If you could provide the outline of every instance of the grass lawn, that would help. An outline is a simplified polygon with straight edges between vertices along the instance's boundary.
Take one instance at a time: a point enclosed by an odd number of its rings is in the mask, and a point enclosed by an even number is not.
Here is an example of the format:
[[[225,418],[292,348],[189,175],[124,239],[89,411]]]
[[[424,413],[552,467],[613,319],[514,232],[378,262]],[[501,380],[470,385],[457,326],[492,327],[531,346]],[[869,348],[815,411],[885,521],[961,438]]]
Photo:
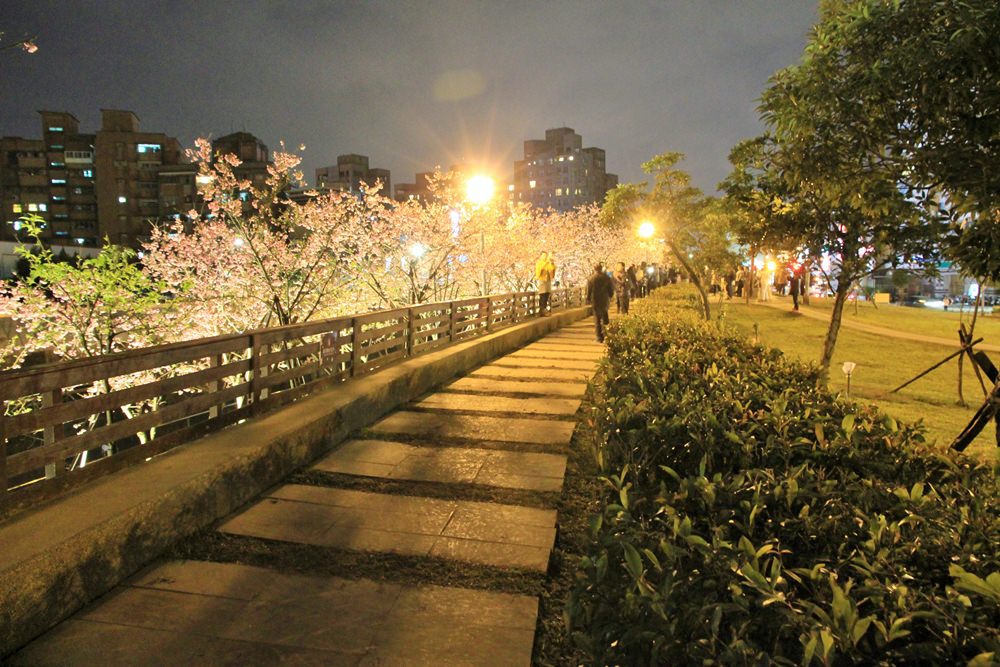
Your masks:
[[[949,347],[890,338],[841,327],[830,375],[830,389],[846,393],[846,378],[840,370],[844,361],[857,363],[851,382],[851,397],[874,403],[899,420],[915,422],[922,419],[927,429],[927,439],[945,448],[969,421],[983,400],[982,391],[968,361],[964,365],[963,383],[966,406],[957,405],[958,360],[953,360],[896,394],[887,392],[939,361],[951,351]],[[755,304],[748,305],[734,300],[722,305],[724,321],[752,337],[757,333],[761,342],[780,349],[790,356],[809,362],[818,361],[826,331],[826,323],[793,313]],[[880,326],[949,337],[948,331],[957,329],[957,314],[882,306],[877,311],[870,305],[860,307],[866,322]],[[994,429],[990,424],[966,452],[985,461],[998,461]],[[977,323],[977,331],[986,336],[988,342],[1000,343],[1000,322],[987,317],[997,328],[997,335],[991,335]],[[713,302],[714,316],[719,314],[719,302]],[[994,353],[994,363],[1000,362]],[[854,318],[852,305],[849,315]]]
[[[882,304],[877,307],[869,302],[859,302],[856,308],[854,303],[847,303],[844,312],[844,321],[854,321],[866,324],[944,338],[957,342],[959,323],[964,322],[968,327],[972,318],[972,310],[967,306],[963,312],[952,308],[947,311],[925,308],[906,307],[893,304]],[[985,314],[980,312],[976,323],[975,336],[984,338],[984,343],[1000,345],[1000,307],[996,314]],[[812,298],[810,309],[829,315],[832,309],[833,297],[820,299]]]

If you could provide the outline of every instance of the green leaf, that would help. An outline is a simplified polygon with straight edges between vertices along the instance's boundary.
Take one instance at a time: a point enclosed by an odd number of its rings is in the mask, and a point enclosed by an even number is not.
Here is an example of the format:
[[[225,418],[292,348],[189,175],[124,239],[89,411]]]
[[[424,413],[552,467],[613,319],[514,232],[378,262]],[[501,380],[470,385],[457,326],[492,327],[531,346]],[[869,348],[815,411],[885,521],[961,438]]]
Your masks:
[[[903,638],[909,635],[911,632],[903,627],[910,622],[911,618],[910,616],[903,616],[894,620],[889,629],[888,636],[888,641],[891,642],[897,639]]]
[[[865,634],[874,619],[872,615],[858,620],[851,632],[852,644],[856,646],[860,640]]]
[[[842,420],[841,427],[844,432],[848,434],[852,433],[854,429],[856,418],[854,414],[846,414]]]
[[[626,542],[622,544],[624,555],[626,568],[636,582],[642,578],[643,573],[643,569],[641,561],[641,557],[639,553],[632,544]]]
[[[967,667],[994,667],[998,662],[997,657],[995,652],[985,652],[977,655],[967,663]]]

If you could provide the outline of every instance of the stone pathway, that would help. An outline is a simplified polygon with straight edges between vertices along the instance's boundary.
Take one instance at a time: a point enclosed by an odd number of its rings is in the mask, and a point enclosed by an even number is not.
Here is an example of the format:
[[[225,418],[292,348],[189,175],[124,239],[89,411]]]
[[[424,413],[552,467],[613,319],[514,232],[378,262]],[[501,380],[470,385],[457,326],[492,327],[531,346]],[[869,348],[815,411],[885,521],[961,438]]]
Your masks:
[[[224,534],[349,552],[356,551],[423,559],[434,568],[482,567],[544,575],[556,536],[555,503],[562,488],[575,413],[604,348],[594,341],[589,317],[490,363],[385,418],[316,462],[306,474],[309,483],[288,483],[273,489],[218,527]],[[538,610],[537,597],[479,590],[356,579],[292,574],[228,562],[173,561],[153,566],[28,646],[11,659],[14,665],[202,664],[239,665],[530,665]],[[502,500],[481,503],[449,490],[486,489]],[[347,488],[344,479],[362,484],[404,485],[384,492]]]

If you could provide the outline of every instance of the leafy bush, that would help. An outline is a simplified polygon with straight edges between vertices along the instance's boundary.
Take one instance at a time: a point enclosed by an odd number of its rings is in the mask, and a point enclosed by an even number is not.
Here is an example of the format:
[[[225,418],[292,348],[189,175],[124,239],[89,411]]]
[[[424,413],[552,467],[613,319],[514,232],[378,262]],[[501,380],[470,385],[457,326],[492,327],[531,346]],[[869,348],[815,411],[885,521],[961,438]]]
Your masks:
[[[612,323],[593,426],[600,435],[593,451],[609,488],[601,513],[593,518],[594,544],[583,560],[567,614],[575,639],[598,664],[804,664],[992,664],[1000,652],[1000,525],[996,471],[961,456],[934,451],[924,444],[920,428],[901,424],[876,409],[842,400],[820,386],[818,367],[802,365],[697,318],[693,293],[670,287],[637,304],[633,316]]]

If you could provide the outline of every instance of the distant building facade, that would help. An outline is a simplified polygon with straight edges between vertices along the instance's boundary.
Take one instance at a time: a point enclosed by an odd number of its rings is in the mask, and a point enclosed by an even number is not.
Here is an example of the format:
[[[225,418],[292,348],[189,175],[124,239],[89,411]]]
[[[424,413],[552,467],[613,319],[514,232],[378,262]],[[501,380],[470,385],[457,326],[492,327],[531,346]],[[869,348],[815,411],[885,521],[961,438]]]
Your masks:
[[[116,244],[137,248],[148,239],[153,224],[168,219],[186,219],[191,209],[201,211],[203,203],[198,194],[198,165],[186,162],[178,140],[160,132],[141,132],[138,117],[131,111],[102,109],[101,127],[95,134],[80,133],[78,118],[66,111],[41,111],[42,139],[0,137],[0,230],[0,242],[17,240],[21,216],[36,213],[46,220],[41,239],[50,246],[100,247],[105,237]],[[242,161],[233,171],[237,177],[261,188],[266,180],[271,162],[268,147],[251,133],[237,132],[216,139],[212,145],[213,155],[234,154]],[[249,192],[239,192],[233,194],[248,202]]]
[[[388,169],[370,167],[368,156],[356,154],[338,155],[336,165],[317,168],[315,172],[317,188],[357,193],[362,183],[374,185],[377,180],[381,182],[380,194],[389,198],[392,194],[391,175]]]
[[[179,142],[165,133],[140,132],[138,118],[130,111],[104,109],[101,128],[93,134],[79,132],[79,122],[72,113],[60,111],[41,111],[42,139],[3,137],[0,141],[0,223],[0,240],[12,241],[16,238],[20,216],[36,213],[47,221],[41,239],[49,244],[97,247],[107,236],[112,242],[134,247],[148,237],[150,222],[159,216],[159,194],[158,173],[163,165],[176,165],[182,160]]]
[[[393,197],[396,201],[401,201],[414,200],[422,202],[428,202],[432,197],[432,193],[430,189],[430,183],[434,173],[432,172],[415,173],[415,179],[413,183],[399,183],[395,186]]]
[[[524,158],[514,163],[513,183],[508,187],[511,201],[528,203],[538,207],[567,211],[581,205],[602,202],[607,191],[617,186],[618,176],[606,172],[606,155],[603,149],[592,147],[584,148],[581,136],[571,128],[564,127],[545,130],[545,139],[532,139],[524,142]]]

